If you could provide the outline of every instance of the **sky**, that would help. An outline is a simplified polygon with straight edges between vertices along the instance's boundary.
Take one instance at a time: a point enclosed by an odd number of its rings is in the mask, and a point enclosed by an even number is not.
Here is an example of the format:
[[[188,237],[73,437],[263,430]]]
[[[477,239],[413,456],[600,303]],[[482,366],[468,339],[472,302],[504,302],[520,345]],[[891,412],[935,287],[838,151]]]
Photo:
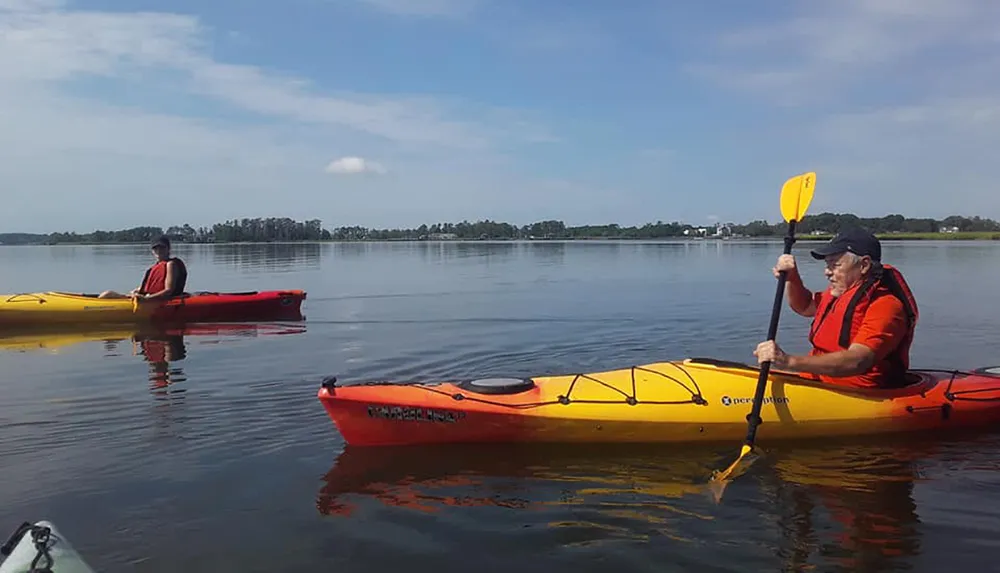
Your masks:
[[[206,225],[242,217],[320,218],[324,226],[413,227],[426,223],[489,219],[521,224],[558,218],[571,225],[676,221],[698,224],[781,219],[778,197],[785,178],[815,170],[818,183],[810,211],[940,218],[953,214],[1000,217],[1000,190],[991,174],[1000,133],[1000,3],[986,0],[705,0],[697,2],[573,0],[0,0],[0,232],[88,231],[147,225]]]

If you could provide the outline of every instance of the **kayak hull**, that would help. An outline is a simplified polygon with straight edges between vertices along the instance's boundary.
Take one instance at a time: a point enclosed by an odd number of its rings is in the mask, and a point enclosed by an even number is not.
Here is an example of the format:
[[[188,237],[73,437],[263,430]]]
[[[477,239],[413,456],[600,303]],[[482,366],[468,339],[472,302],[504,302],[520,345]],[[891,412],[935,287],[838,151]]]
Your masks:
[[[163,301],[141,301],[134,305],[132,299],[101,299],[92,294],[57,292],[43,292],[0,295],[0,327],[64,324],[99,323],[167,323],[287,320],[302,320],[301,305],[306,296],[303,290],[274,290],[236,293],[195,292]]]
[[[755,367],[706,359],[690,359],[587,374],[420,384],[373,383],[338,386],[335,378],[326,379],[316,395],[347,444],[359,446],[390,446],[451,443],[552,442],[634,443],[740,441],[746,437],[747,421],[759,372]],[[895,390],[859,390],[833,387],[787,373],[771,372],[765,389],[758,440],[802,439],[963,428],[1000,427],[1000,370],[972,372],[912,371],[913,384]]]

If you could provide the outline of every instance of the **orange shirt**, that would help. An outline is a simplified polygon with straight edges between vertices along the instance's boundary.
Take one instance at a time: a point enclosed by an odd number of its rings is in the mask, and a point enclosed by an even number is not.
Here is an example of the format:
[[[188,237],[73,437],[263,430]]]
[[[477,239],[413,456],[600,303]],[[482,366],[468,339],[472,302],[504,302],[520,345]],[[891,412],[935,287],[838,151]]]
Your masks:
[[[904,303],[894,296],[882,296],[871,303],[866,312],[861,325],[851,342],[865,345],[875,353],[877,362],[884,360],[900,343],[907,333],[907,324]],[[832,377],[823,375],[818,377],[825,382],[847,386],[865,388],[879,387],[878,377],[869,373],[849,377]],[[814,301],[818,304],[822,291],[814,294]],[[819,354],[812,350],[810,354]]]

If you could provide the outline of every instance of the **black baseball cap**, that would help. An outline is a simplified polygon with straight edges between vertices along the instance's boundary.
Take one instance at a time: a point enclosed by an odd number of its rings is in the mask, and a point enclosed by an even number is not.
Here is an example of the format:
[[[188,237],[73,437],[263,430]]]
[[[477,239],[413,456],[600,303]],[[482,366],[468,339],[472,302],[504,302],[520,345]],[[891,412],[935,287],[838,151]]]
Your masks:
[[[814,258],[822,260],[827,256],[847,252],[851,252],[860,256],[868,256],[875,261],[880,261],[881,255],[881,246],[879,240],[871,233],[859,227],[852,227],[842,231],[824,245],[812,250],[811,254]]]
[[[171,246],[169,238],[165,235],[161,235],[153,240],[151,243],[150,248],[160,246],[169,247]]]

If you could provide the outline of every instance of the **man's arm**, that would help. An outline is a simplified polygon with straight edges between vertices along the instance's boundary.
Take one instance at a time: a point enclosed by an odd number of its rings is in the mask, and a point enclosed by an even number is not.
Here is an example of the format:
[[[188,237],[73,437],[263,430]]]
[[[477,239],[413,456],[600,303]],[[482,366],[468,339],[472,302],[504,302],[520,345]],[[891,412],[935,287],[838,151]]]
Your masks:
[[[785,293],[788,299],[790,308],[798,314],[805,317],[814,317],[817,308],[814,295],[805,287],[801,278],[797,271],[790,271],[787,276],[785,288]]]
[[[775,278],[780,278],[782,271],[786,276],[784,293],[788,300],[790,308],[798,314],[807,317],[813,317],[816,311],[816,305],[813,294],[804,286],[794,258],[791,254],[782,254],[772,270]]]
[[[864,320],[852,344],[847,349],[815,356],[806,355],[802,356],[786,354],[771,341],[761,344],[756,353],[760,361],[771,360],[778,369],[836,377],[846,377],[864,374],[879,360],[883,358],[896,348],[906,332],[906,321],[905,312],[901,302],[894,297],[886,296],[877,300],[869,307]]]
[[[170,260],[167,265],[167,271],[165,279],[165,288],[158,292],[146,294],[142,298],[146,300],[157,299],[163,298],[173,291],[175,277],[176,261]]]
[[[788,356],[784,368],[798,372],[803,372],[834,377],[846,377],[859,375],[865,373],[875,364],[877,356],[873,350],[864,344],[854,342],[848,349],[815,356]]]

